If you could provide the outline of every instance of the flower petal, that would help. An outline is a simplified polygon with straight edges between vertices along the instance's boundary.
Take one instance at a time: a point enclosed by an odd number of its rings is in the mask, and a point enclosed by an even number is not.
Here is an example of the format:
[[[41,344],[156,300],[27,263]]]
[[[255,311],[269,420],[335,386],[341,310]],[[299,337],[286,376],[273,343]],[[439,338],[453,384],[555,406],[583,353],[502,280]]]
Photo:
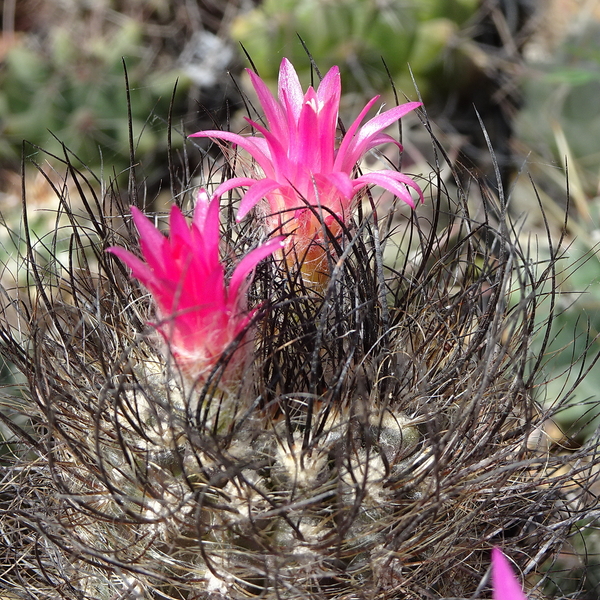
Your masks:
[[[349,199],[353,198],[353,183],[350,177],[346,173],[342,172],[330,172],[327,176],[332,183],[340,192],[343,196]]]
[[[263,134],[267,143],[269,149],[268,152],[272,162],[272,169],[270,169],[270,174],[281,176],[289,173],[290,169],[290,159],[286,150],[279,139],[268,130],[259,124],[245,117],[246,121],[261,133]],[[255,142],[261,139],[259,138],[255,138]]]
[[[111,253],[121,260],[125,265],[131,269],[132,275],[137,280],[150,292],[156,303],[159,313],[172,303],[172,297],[174,286],[165,286],[164,280],[156,274],[157,273],[145,263],[126,249],[118,247],[111,247],[106,250]]]
[[[242,287],[251,271],[253,271],[260,262],[274,252],[284,247],[285,236],[277,236],[248,253],[239,263],[230,278],[228,295],[236,298],[243,289]]]
[[[421,102],[410,102],[395,107],[380,114],[368,121],[360,130],[358,138],[367,138],[382,130],[403,117],[411,111],[421,106]]]
[[[172,251],[176,251],[180,249],[184,246],[188,248],[192,246],[192,240],[188,224],[180,209],[175,204],[171,208],[169,219],[169,230],[170,228],[169,239]]]
[[[106,251],[114,255],[122,261],[125,265],[131,269],[133,277],[139,280],[146,288],[150,289],[156,285],[158,280],[153,272],[146,263],[145,263],[131,252],[121,247],[109,247]]]
[[[409,112],[421,106],[421,102],[410,102],[393,108],[377,116],[370,120],[356,132],[356,134],[345,144],[348,134],[344,139],[343,143],[338,152],[338,156],[342,154],[343,167],[338,170],[346,170],[349,166],[357,163],[360,158],[367,150],[372,148],[376,145],[372,142],[380,133],[384,129],[404,116]]]
[[[275,137],[281,140],[287,139],[287,130],[285,116],[281,105],[274,97],[268,87],[260,77],[250,69],[247,69],[252,84],[256,92],[259,101],[265,114],[269,127]]]
[[[193,220],[193,226],[198,238],[202,240],[202,245],[207,257],[213,257],[218,263],[219,253],[220,233],[219,229],[220,221],[219,210],[220,212],[220,196],[215,195],[211,201],[208,200],[208,196],[203,189],[198,195]]]
[[[203,229],[206,221],[209,205],[210,207],[210,201],[207,193],[204,188],[199,188],[196,198],[196,204],[194,210],[194,214],[193,221],[196,226],[201,230]]]
[[[240,135],[225,131],[215,130],[208,130],[194,133],[187,137],[196,137],[203,138],[220,139],[231,142],[247,151],[258,163],[265,172],[268,172],[271,164],[271,158],[264,153],[264,149],[258,146],[253,138]]]
[[[362,154],[364,154],[373,148],[384,144],[391,143],[395,145],[402,151],[403,147],[398,141],[391,136],[387,134],[383,133],[379,133],[370,137],[362,151]]]
[[[423,193],[418,185],[408,176],[395,171],[386,170],[366,174],[359,177],[354,180],[354,187],[355,191],[369,184],[375,184],[391,192],[400,198],[412,208],[415,208],[414,200],[406,188],[406,186],[413,188],[418,194],[422,202],[424,201]]]
[[[166,238],[142,212],[133,205],[131,211],[132,217],[140,236],[140,243],[143,256],[151,269],[161,269],[163,264],[164,254],[168,242]]]
[[[497,546],[492,549],[492,570],[493,596],[494,600],[527,600],[521,585],[517,579],[508,560]]]
[[[301,166],[302,170],[312,173],[321,171],[321,152],[320,127],[316,94],[311,87],[306,94],[306,100],[303,105],[297,123],[297,135],[291,136],[288,154],[290,162],[295,165]]]
[[[370,140],[384,129],[404,116],[409,112],[421,106],[421,102],[412,102],[398,106],[383,113],[375,117],[362,126],[356,136],[352,141],[351,147],[348,151],[350,155],[355,156],[357,161],[364,152],[369,144]]]
[[[251,178],[245,177],[238,177],[225,180],[224,182],[217,187],[214,193],[214,197],[220,198],[225,193],[237,187],[247,187],[256,184],[259,180]]]
[[[339,69],[337,66],[333,66],[327,73],[320,83],[317,90],[317,97],[323,105],[329,101],[339,105],[339,101],[341,94],[341,78]]]
[[[246,193],[241,201],[236,218],[239,223],[257,203],[269,193],[284,185],[277,181],[270,179],[263,179],[254,183]]]
[[[348,157],[348,150],[361,123],[370,109],[380,97],[379,95],[373,98],[368,102],[348,129],[337,152],[333,170],[350,172],[357,161],[351,162]]]
[[[292,64],[287,58],[283,58],[280,68],[278,83],[278,92],[279,98],[287,115],[288,128],[298,121],[303,104],[304,96],[298,76]]]
[[[332,171],[335,155],[335,146],[341,91],[341,79],[338,67],[332,67],[320,83],[317,92],[317,97],[319,105],[318,120],[319,124],[318,137],[320,144],[320,165],[318,170],[322,172]]]

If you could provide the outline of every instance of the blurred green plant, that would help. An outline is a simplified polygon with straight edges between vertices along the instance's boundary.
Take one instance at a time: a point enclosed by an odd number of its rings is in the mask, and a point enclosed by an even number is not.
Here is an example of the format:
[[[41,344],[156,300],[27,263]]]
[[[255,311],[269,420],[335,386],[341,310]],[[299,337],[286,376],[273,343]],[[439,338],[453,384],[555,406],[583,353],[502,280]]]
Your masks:
[[[600,240],[600,199],[596,198],[590,205],[590,218],[587,229],[575,238],[567,250],[563,268],[558,273],[559,290],[554,329],[556,333],[548,349],[546,360],[546,369],[549,379],[545,387],[546,402],[552,402],[571,388],[581,375],[591,368],[589,374],[572,390],[570,406],[557,415],[560,425],[567,434],[579,442],[589,439],[600,426],[600,402],[597,395],[600,385],[600,365],[591,363],[592,357],[600,352],[600,256],[598,244]]]
[[[571,165],[576,160],[582,189],[588,197],[598,194],[598,176],[600,172],[600,112],[598,108],[598,98],[600,94],[600,23],[590,19],[585,28],[568,37],[556,50],[531,63],[528,75],[523,82],[523,107],[515,119],[516,136],[543,158],[562,164],[568,152]]]
[[[563,169],[557,169],[556,164],[546,163],[538,156],[533,154],[529,157],[534,187],[526,191],[523,177],[515,182],[511,202],[511,209],[521,211],[526,222],[522,230],[523,242],[533,247],[532,255],[536,257],[530,268],[538,276],[554,262],[554,288],[547,282],[539,292],[541,298],[536,317],[538,330],[532,335],[532,355],[542,357],[543,367],[538,389],[538,401],[552,408],[559,398],[569,397],[569,402],[553,417],[569,440],[566,445],[582,443],[591,438],[600,426],[600,402],[598,396],[600,385],[600,362],[594,363],[594,358],[600,354],[600,197],[589,199],[583,195],[580,184],[581,176],[577,162],[568,163],[568,180]],[[536,197],[544,212],[547,233],[541,233],[543,225],[531,221],[528,217]],[[544,325],[552,312],[553,324],[550,337],[545,339]],[[568,196],[571,204],[569,219],[565,222],[565,200]],[[524,299],[517,294],[510,300],[515,306]],[[553,252],[545,237],[552,237]]]
[[[308,66],[305,53],[298,40],[300,36],[323,72],[335,65],[339,66],[347,89],[354,89],[366,93],[389,88],[389,81],[382,62],[382,56],[399,88],[409,89],[413,87],[407,66],[409,64],[418,81],[421,93],[427,95],[428,87],[432,86],[442,70],[444,53],[458,49],[457,40],[461,25],[474,15],[479,4],[478,0],[426,0],[408,3],[403,0],[389,0],[383,3],[372,0],[266,0],[255,9],[238,17],[232,24],[231,37],[242,42],[262,78],[274,80],[277,76],[280,57],[285,56],[297,65],[307,64],[304,76],[308,80]]]
[[[600,351],[600,145],[600,113],[597,108],[600,91],[600,22],[590,19],[564,40],[554,51],[541,54],[529,64],[528,77],[523,78],[523,105],[515,119],[515,135],[522,147],[522,154],[528,154],[533,180],[544,183],[536,189],[554,232],[564,227],[565,198],[570,197],[570,214],[557,277],[560,292],[556,299],[555,333],[546,357],[546,373],[548,380],[543,393],[547,404],[564,394],[590,365],[589,358]],[[578,441],[587,440],[600,425],[600,402],[597,397],[600,386],[600,367],[597,363],[578,387],[572,391],[570,407],[559,414],[560,424],[564,431]],[[528,210],[526,194],[519,198],[519,210]]]
[[[62,155],[61,142],[93,170],[104,160],[118,171],[127,168],[129,161],[127,100],[124,82],[124,61],[127,67],[131,95],[132,125],[139,155],[151,156],[166,149],[165,117],[168,113],[175,82],[181,72],[152,72],[144,35],[143,23],[126,17],[109,28],[72,30],[69,26],[55,26],[49,29],[47,39],[43,40],[33,35],[20,34],[5,55],[0,72],[0,158],[3,162],[19,160],[23,139],[40,146],[49,152]],[[185,93],[187,82],[184,76],[178,84],[178,98]],[[153,115],[160,115],[160,119],[153,122]]]
[[[569,397],[570,401],[553,417],[570,440],[567,444],[581,443],[589,439],[600,426],[600,402],[597,395],[600,385],[600,363],[594,363],[594,357],[600,353],[600,197],[585,199],[579,185],[580,175],[577,163],[568,163],[569,185],[563,171],[550,164],[545,164],[539,156],[532,155],[531,162],[535,191],[528,194],[537,196],[545,214],[548,233],[543,235],[539,223],[530,224],[522,233],[528,244],[536,246],[533,252],[536,257],[532,270],[539,275],[556,260],[554,278],[556,285],[554,291],[550,285],[539,291],[541,297],[536,320],[541,331],[552,310],[553,324],[550,338],[546,341],[544,333],[535,332],[532,339],[532,355],[543,356],[543,375],[539,382],[539,401],[551,408],[558,398]],[[530,200],[523,189],[523,181],[516,181],[512,209],[522,211],[525,218],[531,208]],[[568,195],[571,200],[572,208],[565,229],[565,209],[564,200]],[[548,234],[553,238],[553,244],[557,244],[560,236],[563,242],[552,253],[545,238]],[[515,305],[524,300],[517,294],[512,300]]]

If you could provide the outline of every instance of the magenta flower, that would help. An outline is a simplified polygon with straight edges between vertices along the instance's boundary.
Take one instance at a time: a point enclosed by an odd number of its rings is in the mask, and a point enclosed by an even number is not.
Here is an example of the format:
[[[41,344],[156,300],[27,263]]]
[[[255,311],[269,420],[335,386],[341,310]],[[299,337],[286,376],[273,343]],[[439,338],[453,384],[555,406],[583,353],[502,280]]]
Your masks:
[[[508,560],[497,546],[492,549],[492,570],[493,600],[528,600],[523,592],[521,585],[516,577]]]
[[[203,189],[199,195],[190,227],[178,207],[173,206],[170,213],[170,236],[166,238],[137,208],[132,207],[132,215],[140,236],[142,260],[123,248],[113,247],[108,249],[131,269],[133,274],[150,292],[156,304],[159,321],[153,325],[166,341],[179,368],[190,378],[207,376],[231,343],[247,330],[256,310],[247,310],[246,295],[250,274],[259,262],[282,246],[282,237],[276,238],[250,252],[239,262],[226,285],[225,269],[219,258],[219,199],[215,196],[210,203]],[[245,344],[241,344],[227,367],[231,371],[232,366],[245,363],[245,354],[241,348]]]
[[[340,223],[346,223],[353,208],[358,192],[369,185],[376,185],[390,191],[414,209],[414,202],[408,188],[413,188],[423,202],[422,190],[410,177],[393,170],[383,170],[356,176],[355,168],[365,153],[379,145],[390,142],[401,148],[401,144],[381,131],[421,105],[417,102],[406,103],[382,113],[361,125],[371,107],[377,102],[379,95],[369,101],[349,128],[336,149],[336,136],[341,89],[339,68],[334,67],[326,74],[316,91],[311,87],[304,94],[296,72],[290,62],[284,58],[280,66],[278,101],[271,93],[264,82],[252,71],[248,72],[265,114],[268,127],[246,119],[262,136],[244,136],[224,131],[212,130],[194,133],[191,137],[206,137],[231,142],[247,151],[255,160],[262,172],[259,176],[232,178],[217,188],[216,194],[220,195],[235,187],[248,187],[239,207],[237,218],[241,219],[264,197],[268,202],[267,227],[289,235],[297,257],[309,264],[322,261],[325,256],[323,248],[323,225],[327,226],[333,235],[341,233]]]

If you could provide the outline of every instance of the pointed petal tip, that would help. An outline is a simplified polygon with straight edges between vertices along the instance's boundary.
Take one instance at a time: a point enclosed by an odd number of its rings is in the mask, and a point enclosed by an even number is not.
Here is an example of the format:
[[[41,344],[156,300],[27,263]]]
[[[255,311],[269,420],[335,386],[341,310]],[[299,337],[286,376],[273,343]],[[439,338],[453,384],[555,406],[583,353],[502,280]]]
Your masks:
[[[328,71],[323,78],[322,81],[325,81],[331,78],[331,79],[335,79],[337,85],[339,79],[341,79],[340,70],[338,66],[337,65],[333,65]]]
[[[208,204],[210,201],[208,194],[205,188],[199,188],[197,195],[197,202],[200,202],[204,204]]]
[[[147,235],[154,230],[158,231],[147,215],[135,206],[132,205],[130,208],[133,221],[141,237],[143,238],[145,233]]]
[[[287,78],[288,75],[292,75],[295,78],[297,78],[297,72],[291,61],[284,56],[280,64],[279,76],[282,77],[282,76]]]
[[[523,591],[522,586],[514,573],[513,569],[508,559],[499,547],[495,546],[492,550],[492,573],[493,595],[494,600],[528,600]]]
[[[137,226],[138,221],[141,220],[148,219],[148,217],[139,209],[136,206],[132,205],[130,207],[131,215],[133,219]]]
[[[270,240],[268,243],[280,248],[284,248],[286,244],[288,237],[289,236],[283,235],[278,235]]]
[[[118,254],[121,250],[125,250],[123,248],[115,246],[111,246],[103,250],[107,253],[113,254],[114,255],[118,255]]]

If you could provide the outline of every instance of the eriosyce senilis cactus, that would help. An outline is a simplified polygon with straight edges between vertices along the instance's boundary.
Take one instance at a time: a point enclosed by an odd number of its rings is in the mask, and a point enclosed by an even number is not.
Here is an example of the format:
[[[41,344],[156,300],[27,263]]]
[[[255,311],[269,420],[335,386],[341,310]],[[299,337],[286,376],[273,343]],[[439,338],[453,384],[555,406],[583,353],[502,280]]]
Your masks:
[[[135,599],[417,599],[490,597],[490,551],[499,545],[520,568],[527,593],[541,594],[548,579],[541,566],[560,552],[575,529],[591,526],[594,441],[558,452],[546,432],[570,394],[543,405],[537,401],[543,357],[530,355],[531,338],[550,331],[554,306],[552,282],[557,256],[540,266],[527,254],[508,215],[506,201],[473,184],[469,201],[461,184],[446,187],[439,168],[425,177],[409,177],[390,166],[361,175],[359,160],[366,151],[391,141],[382,130],[417,107],[415,103],[387,110],[359,127],[373,101],[346,132],[336,133],[340,78],[330,70],[317,90],[302,91],[290,64],[284,61],[278,101],[251,75],[269,123],[241,136],[212,130],[199,135],[222,141],[228,162],[219,173],[205,170],[194,179],[170,182],[174,195],[169,221],[145,208],[133,186],[126,202],[108,185],[102,197],[67,160],[64,186],[55,186],[70,224],[56,230],[55,239],[70,240],[68,258],[42,259],[31,236],[23,260],[29,276],[18,292],[4,294],[1,328],[3,355],[21,374],[20,392],[4,396],[0,547],[2,598]],[[497,558],[496,593],[519,588],[510,570]],[[479,215],[469,211],[481,192],[489,209]],[[79,210],[73,210],[68,190],[77,190]]]

